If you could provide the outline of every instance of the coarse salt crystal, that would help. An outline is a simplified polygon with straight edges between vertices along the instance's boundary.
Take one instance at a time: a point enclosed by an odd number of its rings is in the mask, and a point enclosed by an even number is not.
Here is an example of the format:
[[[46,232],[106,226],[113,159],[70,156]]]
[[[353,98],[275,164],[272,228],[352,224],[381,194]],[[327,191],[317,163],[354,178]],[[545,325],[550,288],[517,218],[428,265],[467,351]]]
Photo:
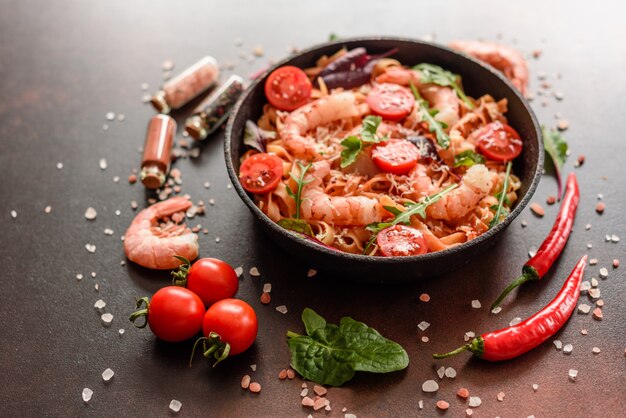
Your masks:
[[[590,230],[591,228],[591,224],[586,224],[585,228],[586,230]]]
[[[95,253],[96,249],[96,246],[93,244],[89,244],[89,243],[85,245],[86,250],[91,253]]]
[[[599,274],[600,278],[605,279],[608,277],[608,270],[604,267],[599,270]]]
[[[58,162],[56,165],[56,167],[59,171],[60,170],[63,168],[63,164],[62,162]]]
[[[314,385],[313,391],[319,396],[325,396],[327,393],[327,389],[322,386],[318,385]]]
[[[599,347],[593,347],[592,349],[592,353],[595,354],[599,354],[601,351]]]
[[[531,258],[535,256],[537,252],[537,249],[533,247],[531,247],[528,252],[528,257]]]
[[[496,307],[491,310],[492,315],[493,314],[499,314],[502,310],[503,309],[499,306]]]
[[[599,283],[597,279],[596,278],[592,278],[591,281],[591,286],[595,288],[596,287],[598,287]]]
[[[571,344],[566,344],[563,348],[562,350],[564,354],[570,354],[573,350],[573,345]]]
[[[89,220],[94,220],[97,216],[97,211],[92,207],[88,207],[85,212],[84,217]]]
[[[518,324],[523,320],[517,316],[516,318],[514,318],[510,321],[509,326],[514,326]]]
[[[423,409],[424,405],[423,400],[419,400],[418,403],[418,405],[419,409]]]
[[[447,367],[445,371],[445,376],[452,379],[456,377],[457,373],[455,369],[451,367]]]
[[[561,350],[562,348],[562,342],[559,340],[554,340],[553,343],[555,347],[557,350]]]
[[[106,307],[106,303],[101,299],[99,299],[95,302],[94,307],[95,309],[99,311],[101,311]]]
[[[439,388],[439,386],[437,382],[433,380],[426,380],[422,385],[422,390],[427,393],[431,393],[436,392]]]
[[[254,277],[256,277],[260,276],[260,273],[257,267],[253,267],[249,270],[249,274]]]
[[[591,283],[588,281],[583,281],[581,284],[580,292],[588,291],[591,287]]]
[[[116,216],[120,216],[121,215],[121,211],[120,210],[116,210],[115,213]]]
[[[620,241],[620,239],[617,235],[613,234],[612,236],[611,234],[611,242],[616,243]]]
[[[120,336],[124,335],[125,331],[125,329],[121,328],[118,330],[118,332]]]
[[[234,270],[237,276],[237,277],[241,277],[241,276],[243,273],[243,268],[244,267],[240,266],[234,269]]]
[[[538,391],[539,387],[539,385],[537,384],[532,384],[532,387],[533,391],[536,391],[534,392]]]
[[[307,396],[308,392],[308,388],[304,388],[304,390],[303,388],[300,394],[301,397],[303,397]]]
[[[255,364],[251,364],[250,367],[253,372],[256,372],[257,368],[257,365]]]
[[[107,120],[111,121],[115,119],[115,113],[113,112],[107,112],[105,116]]]
[[[283,314],[285,314],[289,311],[288,310],[286,306],[287,305],[279,305],[281,306],[277,306],[276,309],[277,311]]]
[[[93,391],[89,388],[84,388],[81,395],[84,402],[87,403],[91,400],[93,393]]]
[[[422,342],[427,343],[429,340],[430,339],[426,336],[422,336],[421,339]]]
[[[51,213],[52,208],[50,207],[52,206],[46,206],[44,210],[45,213],[47,214]]]
[[[358,417],[354,414],[350,413],[346,413],[344,416],[344,418],[356,418]]]
[[[587,314],[589,313],[591,308],[589,305],[582,303],[578,306],[578,312],[583,314]]]
[[[441,380],[443,378],[445,374],[445,367],[443,366],[437,370],[437,374]]]
[[[472,308],[476,309],[480,309],[482,305],[481,304],[479,300],[472,300],[471,303]]]
[[[499,392],[497,396],[497,400],[501,402],[504,400],[505,394],[504,392]]]
[[[17,216],[17,212],[15,210],[11,210],[10,213],[11,217],[15,219]]]
[[[177,413],[181,410],[182,404],[180,401],[174,399],[170,401],[169,408],[172,412]]]
[[[104,234],[109,236],[113,235],[114,231],[113,230],[109,228],[105,228],[104,230]]]
[[[101,315],[101,320],[104,326],[110,326],[112,322],[113,318],[113,315],[109,313],[105,313]]]
[[[429,302],[430,300],[430,296],[426,293],[424,293],[420,295],[419,299],[423,302]]]
[[[430,325],[431,324],[425,321],[423,321],[418,324],[418,327],[421,331],[425,331]]]
[[[589,265],[596,265],[598,262],[599,261],[595,258],[593,258],[589,260]]]
[[[82,280],[83,279],[83,275],[79,273],[79,274],[76,275],[76,279],[78,280]]]
[[[91,277],[94,278],[98,275],[97,274],[96,272],[91,272]]]
[[[601,293],[600,289],[596,288],[592,288],[588,290],[588,296],[593,299],[597,299],[600,298],[601,294]]]
[[[314,277],[317,274],[317,270],[312,268],[308,270],[307,275],[308,278]]]
[[[482,404],[482,401],[480,397],[474,396],[470,396],[468,405],[473,408],[478,407]]]
[[[475,333],[473,331],[469,331],[464,334],[464,341],[466,341],[466,342],[475,337]]]
[[[568,373],[568,375],[571,380],[575,380],[578,374],[578,371],[574,369],[570,369]]]
[[[466,416],[471,417],[473,414],[473,410],[468,408],[465,410]]]
[[[114,372],[112,369],[108,368],[102,373],[102,375],[103,381],[106,382],[110,381],[113,377],[115,373]]]
[[[265,283],[263,286],[263,292],[266,293],[270,293],[272,290],[272,284],[270,283]]]
[[[101,158],[99,161],[99,166],[101,170],[106,170],[108,166],[107,161],[105,158]]]

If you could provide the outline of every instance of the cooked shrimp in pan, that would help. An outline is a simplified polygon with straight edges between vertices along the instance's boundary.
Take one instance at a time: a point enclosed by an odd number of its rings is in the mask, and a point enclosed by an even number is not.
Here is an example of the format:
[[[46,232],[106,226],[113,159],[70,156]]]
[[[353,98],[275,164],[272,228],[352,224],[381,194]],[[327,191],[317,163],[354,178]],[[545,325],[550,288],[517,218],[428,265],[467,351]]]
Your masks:
[[[371,256],[403,256],[424,254],[424,246],[407,245],[401,240],[423,235],[428,252],[441,251],[473,239],[487,231],[511,210],[521,184],[509,165],[522,152],[523,140],[507,122],[507,100],[486,94],[480,97],[467,97],[461,84],[462,76],[432,63],[412,62],[407,66],[391,58],[384,58],[370,68],[352,56],[365,56],[343,52],[330,65],[329,60],[319,60],[315,68],[280,67],[268,76],[268,80],[281,80],[265,86],[268,101],[258,121],[259,128],[272,131],[263,147],[251,147],[241,157],[240,178],[259,179],[242,185],[262,212],[283,228],[313,236],[322,243],[346,252]],[[456,45],[477,53],[510,76],[522,90],[528,81],[524,63],[514,52],[488,45],[468,43]],[[379,248],[379,238],[397,225],[417,231],[394,235],[394,245],[412,250],[407,252]],[[272,187],[252,187],[259,182]],[[247,139],[255,136],[248,132]]]
[[[138,213],[124,235],[124,249],[128,259],[144,267],[155,269],[173,269],[179,266],[180,262],[174,255],[182,256],[193,261],[198,255],[198,237],[184,224],[179,224],[171,220],[178,213],[182,212],[184,217],[184,212],[192,206],[192,202],[182,197],[174,197],[167,200],[157,203],[142,210]]]
[[[480,41],[462,41],[460,40],[449,43],[450,48],[460,51],[472,56],[477,59],[485,62],[503,73],[524,96],[527,96],[528,83],[529,79],[527,63],[520,52],[510,47],[495,43]]]

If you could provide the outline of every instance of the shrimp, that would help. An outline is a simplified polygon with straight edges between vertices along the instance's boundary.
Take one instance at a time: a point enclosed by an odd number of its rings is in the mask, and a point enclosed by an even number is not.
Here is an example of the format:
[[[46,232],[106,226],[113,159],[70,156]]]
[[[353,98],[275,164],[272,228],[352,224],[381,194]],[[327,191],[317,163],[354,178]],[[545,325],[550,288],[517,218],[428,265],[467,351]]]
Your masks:
[[[369,107],[365,103],[362,95],[351,92],[339,92],[318,99],[299,108],[288,114],[278,129],[279,134],[286,148],[298,158],[309,160],[318,160],[322,158],[314,139],[304,136],[307,132],[318,127],[341,119],[364,115],[369,112]]]
[[[184,224],[178,224],[168,221],[163,225],[159,225],[159,220],[189,209],[193,203],[183,197],[174,197],[155,204],[140,211],[134,219],[124,235],[124,249],[128,259],[144,267],[155,269],[173,269],[179,266],[180,262],[173,255],[181,256],[193,261],[198,255],[198,237]]]
[[[472,56],[477,59],[485,62],[503,73],[524,96],[527,96],[528,80],[529,77],[527,64],[524,58],[520,52],[510,47],[494,43],[481,41],[455,41],[449,44],[450,48],[460,51]]]
[[[303,200],[301,204],[301,216],[306,220],[322,221],[339,226],[365,225],[375,222],[381,222],[386,213],[386,211],[377,199],[364,196],[330,196],[324,192],[322,188],[316,185],[308,185],[303,192]]]
[[[445,195],[438,201],[427,208],[427,214],[433,218],[448,221],[455,221],[462,218],[476,208],[478,204],[490,191],[494,183],[493,176],[491,172],[482,164],[477,164],[469,168],[458,187]]]
[[[420,78],[420,73],[414,70],[395,66],[387,68],[383,73],[376,77],[376,81],[380,83],[392,83],[406,86],[411,83],[416,86],[421,95],[425,98],[434,109],[438,110],[435,120],[442,122],[450,126],[454,125],[459,119],[460,104],[457,96],[453,89],[449,87],[443,87],[438,85],[421,83]]]

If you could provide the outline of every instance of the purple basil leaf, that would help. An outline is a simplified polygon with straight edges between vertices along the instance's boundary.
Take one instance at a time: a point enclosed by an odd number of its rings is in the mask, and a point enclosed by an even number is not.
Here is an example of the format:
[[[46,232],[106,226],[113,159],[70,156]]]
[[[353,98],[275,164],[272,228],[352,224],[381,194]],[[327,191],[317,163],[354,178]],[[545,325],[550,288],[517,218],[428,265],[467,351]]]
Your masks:
[[[266,152],[266,145],[268,140],[276,138],[276,133],[271,131],[266,131],[260,128],[251,120],[247,120],[245,125],[244,140],[243,139],[244,144],[259,151],[263,153]]]

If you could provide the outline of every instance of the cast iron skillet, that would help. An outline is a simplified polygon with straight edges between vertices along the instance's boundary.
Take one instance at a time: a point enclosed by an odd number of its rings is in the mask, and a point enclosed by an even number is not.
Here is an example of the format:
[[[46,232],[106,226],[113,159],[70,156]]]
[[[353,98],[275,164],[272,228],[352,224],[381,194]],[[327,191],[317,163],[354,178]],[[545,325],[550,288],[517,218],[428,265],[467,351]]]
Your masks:
[[[442,46],[410,39],[380,37],[347,39],[318,45],[280,62],[252,83],[239,100],[230,116],[226,130],[225,143],[225,156],[228,173],[238,194],[273,240],[285,250],[306,261],[307,265],[343,273],[340,276],[362,281],[391,283],[406,282],[444,274],[460,267],[481,254],[485,249],[494,244],[501,233],[524,208],[532,196],[540,179],[543,167],[544,153],[540,127],[529,105],[507,79],[491,67],[469,57]],[[455,247],[443,251],[408,257],[378,257],[349,254],[329,249],[295,235],[280,227],[272,221],[256,206],[251,197],[241,186],[238,177],[240,157],[247,147],[243,145],[244,126],[247,119],[255,121],[261,116],[263,104],[267,102],[264,92],[264,84],[268,73],[282,65],[292,65],[302,68],[314,66],[316,60],[324,54],[330,55],[344,46],[348,48],[365,47],[370,54],[378,54],[397,47],[399,51],[392,57],[409,66],[423,62],[434,63],[462,76],[463,85],[467,94],[475,98],[490,93],[496,100],[508,98],[508,120],[524,140],[523,153],[514,161],[513,170],[520,178],[522,183],[518,201],[509,216],[501,223],[477,238]]]

